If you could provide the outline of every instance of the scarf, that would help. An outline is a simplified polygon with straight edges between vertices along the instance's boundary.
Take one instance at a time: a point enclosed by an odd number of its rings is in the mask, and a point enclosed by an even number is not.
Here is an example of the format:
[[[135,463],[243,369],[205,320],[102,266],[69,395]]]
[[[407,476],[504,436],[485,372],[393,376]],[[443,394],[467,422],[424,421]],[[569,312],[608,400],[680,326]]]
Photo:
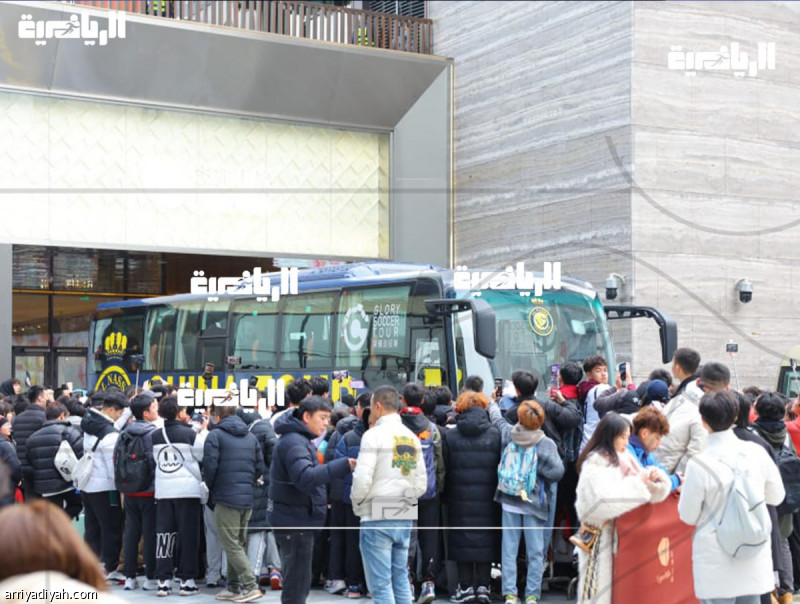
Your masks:
[[[422,410],[418,407],[406,407],[399,410],[399,415],[422,415]]]
[[[579,398],[577,385],[563,385],[559,389],[565,399],[577,399]]]
[[[577,387],[578,396],[581,403],[585,403],[587,396],[591,389],[600,384],[595,380],[591,379],[580,382]]]
[[[618,462],[619,460],[619,466],[623,476],[634,476],[638,475],[642,468],[627,448],[623,453],[617,452]]]

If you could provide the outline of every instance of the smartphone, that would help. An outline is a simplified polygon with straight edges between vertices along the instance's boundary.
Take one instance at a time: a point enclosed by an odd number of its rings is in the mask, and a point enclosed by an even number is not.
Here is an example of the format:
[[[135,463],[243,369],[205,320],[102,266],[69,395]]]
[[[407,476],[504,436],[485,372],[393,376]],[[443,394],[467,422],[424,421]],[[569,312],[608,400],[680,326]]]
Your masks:
[[[618,364],[618,371],[623,384],[624,386],[628,378],[627,374],[627,370],[628,364],[625,362]]]
[[[560,364],[554,364],[550,366],[551,372],[551,387],[558,387],[558,377],[560,369]]]
[[[738,353],[738,344],[731,342],[726,345],[726,352],[729,353]]]

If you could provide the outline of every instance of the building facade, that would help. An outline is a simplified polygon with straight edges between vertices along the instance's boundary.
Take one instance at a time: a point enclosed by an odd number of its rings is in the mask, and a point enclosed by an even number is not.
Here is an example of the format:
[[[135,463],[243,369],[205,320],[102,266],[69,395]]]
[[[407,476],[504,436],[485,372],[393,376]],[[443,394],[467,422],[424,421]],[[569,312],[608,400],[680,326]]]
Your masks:
[[[0,309],[0,372],[40,383],[80,381],[89,313],[98,301],[187,291],[193,269],[235,276],[258,265],[266,270],[288,264],[372,259],[450,263],[451,100],[451,62],[424,52],[421,20],[379,20],[362,11],[311,5],[301,12],[281,2],[174,2],[165,14],[147,14],[153,3],[111,1],[102,3],[2,2],[0,11],[0,156],[6,168],[0,172]]]
[[[798,341],[800,293],[800,202],[798,195],[800,156],[800,9],[790,2],[430,2],[429,15],[434,24],[434,52],[454,59],[456,188],[454,215],[455,259],[458,264],[502,267],[520,259],[538,266],[544,260],[561,260],[563,273],[590,280],[601,293],[611,272],[625,278],[614,303],[658,306],[679,324],[679,345],[696,348],[705,360],[721,360],[737,371],[739,384],[774,388],[781,356]],[[640,380],[661,363],[656,324],[642,320],[612,324],[619,360],[634,359],[633,376]],[[752,302],[742,304],[736,286],[744,278],[752,283]],[[726,355],[726,344],[732,340],[740,347],[735,359]]]

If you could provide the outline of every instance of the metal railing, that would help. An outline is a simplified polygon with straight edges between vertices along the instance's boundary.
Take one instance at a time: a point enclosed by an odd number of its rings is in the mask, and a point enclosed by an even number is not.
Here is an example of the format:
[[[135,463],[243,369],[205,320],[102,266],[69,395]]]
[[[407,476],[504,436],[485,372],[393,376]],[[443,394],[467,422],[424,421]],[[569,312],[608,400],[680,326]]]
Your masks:
[[[396,50],[421,54],[432,54],[432,20],[291,0],[66,0],[73,4],[207,24],[337,43]]]

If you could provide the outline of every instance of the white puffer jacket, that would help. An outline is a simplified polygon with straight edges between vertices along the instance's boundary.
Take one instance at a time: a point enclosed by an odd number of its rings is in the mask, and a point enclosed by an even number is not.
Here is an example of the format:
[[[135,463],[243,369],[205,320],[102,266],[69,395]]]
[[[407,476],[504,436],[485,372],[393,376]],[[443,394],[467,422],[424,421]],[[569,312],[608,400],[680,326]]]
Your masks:
[[[707,432],[703,426],[699,411],[699,402],[705,392],[694,382],[688,384],[683,393],[670,401],[664,409],[664,414],[669,422],[669,433],[663,438],[659,447],[654,452],[654,456],[666,469],[669,473],[684,472],[689,459],[704,450]]]
[[[116,490],[114,475],[113,458],[115,448],[119,434],[114,427],[114,421],[95,409],[89,409],[81,422],[81,426],[84,431],[83,446],[84,455],[90,452],[97,442],[97,435],[104,435],[95,451],[89,481],[82,492],[93,493]]]

